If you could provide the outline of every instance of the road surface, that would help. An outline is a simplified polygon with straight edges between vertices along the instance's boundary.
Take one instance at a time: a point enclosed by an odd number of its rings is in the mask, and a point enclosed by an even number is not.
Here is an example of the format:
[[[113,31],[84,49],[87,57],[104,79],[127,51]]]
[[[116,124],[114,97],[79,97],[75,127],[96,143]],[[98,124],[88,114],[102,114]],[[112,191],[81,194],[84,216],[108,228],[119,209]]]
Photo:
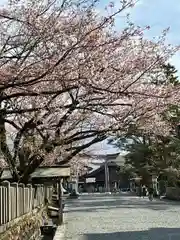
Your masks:
[[[141,200],[139,197],[123,194],[120,196],[83,196],[76,200],[71,200],[67,202],[65,210],[65,221],[66,227],[65,240],[141,240],[180,240],[180,203],[171,201],[159,200],[155,200],[151,202],[146,198]]]

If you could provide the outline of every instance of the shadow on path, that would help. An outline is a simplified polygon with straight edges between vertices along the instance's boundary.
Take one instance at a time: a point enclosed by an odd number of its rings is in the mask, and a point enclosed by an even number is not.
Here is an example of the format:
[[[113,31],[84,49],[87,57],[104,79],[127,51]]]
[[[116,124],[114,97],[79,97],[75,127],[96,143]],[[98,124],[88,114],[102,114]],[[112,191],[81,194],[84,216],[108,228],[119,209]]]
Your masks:
[[[130,206],[122,206],[124,205],[120,206],[117,205],[109,207],[108,206],[104,207],[93,207],[87,208],[79,207],[75,209],[66,209],[65,208],[64,213],[79,212],[83,212],[81,213],[88,212],[93,212],[97,211],[95,212],[105,211],[111,209],[120,209],[120,208],[124,209],[126,208],[131,209],[135,209],[139,208],[144,209],[150,209],[156,211],[162,211],[167,210],[167,207],[159,206],[161,207],[151,206],[139,206],[141,205],[135,206],[137,205],[132,206],[128,205]]]
[[[144,231],[139,231],[123,232],[103,233],[96,233],[84,234],[82,239],[85,240],[179,240],[180,238],[180,228],[154,228]]]
[[[119,197],[113,198],[115,197],[97,198],[92,198],[91,200],[91,197],[87,198],[82,198],[75,200],[71,200],[67,201],[68,209],[65,209],[64,212],[88,212],[105,210],[117,208],[121,208],[125,209],[126,208],[131,209],[135,208],[135,209],[139,208],[140,209],[148,209],[156,211],[161,211],[170,209],[172,206],[176,206],[179,205],[180,207],[180,204],[176,202],[171,202],[163,200],[153,200],[151,203],[147,198],[143,199],[127,197],[126,197],[122,197],[117,198]]]

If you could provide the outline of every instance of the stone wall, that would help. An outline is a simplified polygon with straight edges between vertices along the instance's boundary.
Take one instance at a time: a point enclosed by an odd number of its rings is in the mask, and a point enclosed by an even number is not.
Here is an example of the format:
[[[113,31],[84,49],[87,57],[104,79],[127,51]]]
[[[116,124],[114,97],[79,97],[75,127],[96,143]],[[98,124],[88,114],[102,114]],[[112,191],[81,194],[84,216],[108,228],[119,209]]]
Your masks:
[[[0,239],[3,240],[36,240],[39,238],[40,238],[41,233],[40,231],[40,227],[43,223],[43,219],[48,217],[47,216],[46,212],[46,207],[40,206],[42,207],[40,207],[25,215],[17,219],[10,222],[8,227],[5,232],[0,234]]]
[[[52,187],[48,186],[40,185],[35,185],[33,188],[31,184],[26,185],[22,184],[12,183],[6,181],[0,184],[0,233],[4,231],[9,222],[26,214],[30,212],[34,209],[35,209],[41,205],[44,204],[45,199],[51,199],[52,193]]]
[[[180,188],[174,187],[167,187],[166,190],[166,197],[169,199],[176,200],[180,200]]]

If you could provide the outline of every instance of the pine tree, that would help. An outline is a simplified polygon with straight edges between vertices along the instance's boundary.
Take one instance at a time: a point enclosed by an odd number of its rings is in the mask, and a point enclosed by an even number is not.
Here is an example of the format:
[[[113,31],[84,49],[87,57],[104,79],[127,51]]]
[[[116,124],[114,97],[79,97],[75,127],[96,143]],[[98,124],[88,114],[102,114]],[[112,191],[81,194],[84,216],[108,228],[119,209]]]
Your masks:
[[[170,124],[172,128],[172,133],[169,134],[169,136],[148,136],[140,131],[135,126],[132,130],[131,126],[126,136],[120,137],[115,141],[115,145],[121,150],[126,150],[128,153],[125,158],[125,166],[129,166],[129,170],[130,169],[140,176],[147,179],[153,173],[158,175],[164,172],[168,173],[168,169],[176,169],[180,168],[180,126],[178,129],[177,127],[180,122],[180,110],[179,106],[175,105],[171,105],[164,113],[161,117]],[[177,75],[177,71],[174,66],[168,63],[168,64],[162,66],[162,70],[164,74],[165,78],[163,78],[157,82],[153,78],[154,84],[164,84],[171,83],[176,85],[180,83]]]
[[[175,85],[180,84],[177,74],[178,71],[177,70],[174,66],[169,63],[167,64],[162,66],[162,68],[163,70],[167,81]]]

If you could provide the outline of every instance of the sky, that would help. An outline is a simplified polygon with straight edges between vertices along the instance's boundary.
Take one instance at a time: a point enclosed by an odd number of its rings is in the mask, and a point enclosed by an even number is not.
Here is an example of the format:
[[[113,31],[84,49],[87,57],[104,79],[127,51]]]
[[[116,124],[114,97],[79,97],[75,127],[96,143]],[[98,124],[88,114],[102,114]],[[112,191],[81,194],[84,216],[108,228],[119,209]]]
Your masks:
[[[146,37],[151,39],[154,37],[160,36],[163,30],[164,29],[170,27],[169,33],[167,37],[167,42],[176,45],[180,45],[180,38],[179,34],[180,30],[180,0],[139,0],[135,7],[130,10],[131,18],[134,23],[140,26],[146,26],[148,25],[152,28],[146,33]],[[105,6],[109,5],[110,2],[114,2],[115,6],[118,7],[120,0],[99,0],[100,2],[97,7],[100,12],[104,11]],[[176,54],[170,62],[177,68],[180,76],[180,54]],[[123,29],[125,25],[125,19],[123,15],[117,19],[116,23],[117,29]],[[8,2],[6,0],[0,0],[0,6]]]
[[[169,33],[167,37],[167,42],[174,45],[180,45],[180,34],[179,36],[180,28],[180,0],[140,0],[134,8],[130,12],[131,16],[131,20],[136,24],[140,26],[144,26],[148,25],[152,28],[145,34],[147,38],[151,39],[158,36],[162,33],[163,29],[170,27]],[[90,148],[93,150],[100,153],[115,152],[118,150],[107,145],[106,141]],[[171,63],[176,67],[180,74],[180,54],[177,54],[172,58]],[[98,11],[103,12],[106,5],[108,5],[111,0],[100,0],[98,7]],[[122,17],[119,17],[116,22],[117,29],[123,29],[125,25],[123,14]],[[118,5],[121,0],[114,0],[114,3]],[[0,5],[1,5],[8,0],[0,0]]]
[[[140,0],[130,11],[131,20],[136,24],[140,26],[145,26],[149,25],[151,27],[149,31],[144,35],[148,38],[151,39],[154,37],[160,36],[163,30],[170,27],[170,29],[167,38],[167,42],[174,45],[180,45],[180,34],[179,36],[180,28],[180,0]],[[178,70],[180,76],[180,54],[176,54],[171,61],[172,64],[175,65]],[[118,29],[124,28],[124,17],[119,17],[116,23]],[[106,0],[100,0],[99,8],[102,9],[112,1]],[[115,0],[114,2],[118,7],[120,0]]]
[[[152,28],[147,32],[146,37],[150,39],[154,37],[160,36],[163,30],[170,27],[170,29],[167,38],[167,42],[173,45],[180,45],[180,0],[140,0],[134,8],[130,12],[131,16],[131,20],[136,24],[140,26],[144,26],[148,25]],[[96,152],[106,153],[110,153],[117,152],[117,149],[107,145],[107,140],[102,143],[97,144],[91,148]],[[180,74],[180,54],[176,54],[170,62],[177,68],[179,76]],[[123,28],[125,23],[123,17],[117,19],[116,25],[119,29]],[[99,6],[99,11],[111,2],[107,0],[101,0]],[[117,5],[120,1],[116,0],[113,2]]]

